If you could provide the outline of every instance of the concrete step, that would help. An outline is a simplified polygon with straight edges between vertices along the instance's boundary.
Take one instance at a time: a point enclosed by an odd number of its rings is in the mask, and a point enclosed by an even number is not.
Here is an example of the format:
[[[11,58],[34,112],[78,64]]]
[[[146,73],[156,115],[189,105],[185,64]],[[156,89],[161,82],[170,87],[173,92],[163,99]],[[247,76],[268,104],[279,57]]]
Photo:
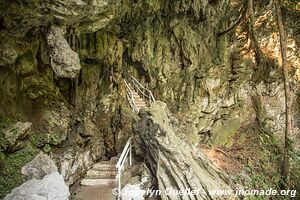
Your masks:
[[[136,103],[136,106],[139,107],[140,106],[144,107],[148,106],[144,103]]]
[[[144,102],[135,102],[136,105],[146,105],[146,103]]]
[[[133,95],[134,99],[136,99],[141,98],[139,95]]]
[[[116,177],[116,175],[111,175],[97,174],[91,174],[89,175],[88,175],[84,178],[89,179],[115,179]]]
[[[81,185],[86,186],[110,186],[116,184],[116,182],[117,182],[115,178],[100,179],[86,178],[81,180]]]
[[[140,101],[145,102],[145,100],[141,98],[135,98],[134,101]]]
[[[87,171],[87,175],[85,176],[90,177],[98,177],[102,178],[105,177],[109,177],[116,176],[117,175],[117,171],[115,170],[103,170],[91,169]]]
[[[116,196],[112,193],[112,190],[117,187],[115,186],[80,186],[82,187],[78,187],[78,188],[74,194],[74,196],[73,200],[116,200]]]
[[[135,100],[135,103],[147,103],[143,100],[141,99],[139,100]]]
[[[113,171],[117,169],[116,168],[115,165],[117,164],[111,164],[100,162],[102,163],[96,163],[92,168],[92,169],[105,171],[105,170],[109,171]]]
[[[142,99],[135,99],[135,102],[141,102],[145,103],[146,102]]]

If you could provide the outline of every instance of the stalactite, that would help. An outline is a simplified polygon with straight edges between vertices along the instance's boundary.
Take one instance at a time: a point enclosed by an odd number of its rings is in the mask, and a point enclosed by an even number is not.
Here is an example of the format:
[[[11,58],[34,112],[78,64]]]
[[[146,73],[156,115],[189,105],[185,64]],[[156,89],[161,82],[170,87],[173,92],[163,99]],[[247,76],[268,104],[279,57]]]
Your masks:
[[[70,48],[74,50],[73,47],[73,35],[74,34],[70,33],[69,38],[68,45],[69,43]]]
[[[81,46],[80,45],[80,40],[78,35],[76,35],[76,49],[78,52],[79,54]]]
[[[84,35],[82,35],[84,34],[80,35],[80,49],[83,50],[85,46],[84,39]]]
[[[76,35],[74,31],[73,30],[72,37],[72,49],[75,51],[77,51],[76,44]]]
[[[69,97],[70,95],[70,100],[71,106],[72,104],[75,108],[77,104],[78,88],[78,77],[73,78],[75,79],[70,79],[70,90]]]
[[[94,32],[93,35],[93,43],[94,51],[97,51],[97,32]]]
[[[90,44],[91,38],[90,37],[90,33],[86,33],[86,49],[89,50],[90,50]]]

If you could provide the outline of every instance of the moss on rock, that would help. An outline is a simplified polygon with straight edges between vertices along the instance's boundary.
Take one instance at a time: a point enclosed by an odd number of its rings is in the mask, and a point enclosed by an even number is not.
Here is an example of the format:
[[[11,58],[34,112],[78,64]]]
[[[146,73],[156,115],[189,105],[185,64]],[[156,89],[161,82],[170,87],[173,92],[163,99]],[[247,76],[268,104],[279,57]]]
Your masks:
[[[211,132],[212,132],[211,142],[213,146],[223,146],[228,147],[228,148],[232,146],[234,142],[234,137],[233,137],[237,132],[241,126],[241,122],[240,118],[236,117],[237,118],[234,118],[226,120],[221,120],[215,123],[212,128]]]
[[[34,157],[38,152],[38,150],[32,146],[29,142],[27,142],[24,147],[20,150],[12,154],[6,154],[0,151],[1,158],[0,159],[0,198],[11,191],[14,188],[23,183],[24,179],[22,175],[21,174],[21,167],[27,163],[34,158]]]

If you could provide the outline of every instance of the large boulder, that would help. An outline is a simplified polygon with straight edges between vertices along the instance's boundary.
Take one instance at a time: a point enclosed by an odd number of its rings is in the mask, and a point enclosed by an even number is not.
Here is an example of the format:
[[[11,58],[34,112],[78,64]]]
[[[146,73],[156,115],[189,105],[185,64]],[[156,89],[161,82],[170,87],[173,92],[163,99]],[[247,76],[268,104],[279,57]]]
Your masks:
[[[63,30],[60,28],[56,27],[52,27],[48,32],[47,37],[47,42],[50,50],[51,66],[54,71],[58,77],[69,78],[74,78],[79,72],[81,68],[80,61],[78,54],[74,51],[71,48],[66,40],[63,35]]]
[[[34,178],[38,179],[42,179],[44,176],[54,172],[57,172],[58,170],[53,160],[47,155],[41,152],[33,159],[33,160],[22,167],[21,172],[24,176],[25,174],[26,179],[30,179]]]
[[[94,163],[93,158],[92,160],[91,151],[89,150],[80,150],[72,148],[66,149],[64,154],[58,156],[57,159],[58,159],[60,164],[59,168],[61,173],[66,181],[66,185],[71,185],[81,178],[81,176],[85,174],[87,170],[91,168]]]
[[[55,172],[45,176],[42,180],[33,179],[26,182],[20,186],[12,190],[12,192],[3,199],[6,200],[68,200],[70,193],[68,187],[65,185],[63,177],[57,172]]]
[[[197,195],[192,195],[172,196],[172,199],[193,199],[197,200],[202,199],[235,199],[234,195],[223,196],[220,194],[212,194],[211,192],[216,190],[229,191],[233,191],[225,175],[212,164],[200,150],[193,147],[186,141],[184,133],[179,129],[177,120],[172,116],[164,103],[160,102],[156,102],[145,112],[140,112],[141,119],[135,124],[135,130],[140,137],[138,141],[141,147],[141,151],[146,162],[158,179],[158,186],[161,193],[161,199],[164,200],[171,199],[168,195],[168,191],[185,191],[188,189],[195,192]]]

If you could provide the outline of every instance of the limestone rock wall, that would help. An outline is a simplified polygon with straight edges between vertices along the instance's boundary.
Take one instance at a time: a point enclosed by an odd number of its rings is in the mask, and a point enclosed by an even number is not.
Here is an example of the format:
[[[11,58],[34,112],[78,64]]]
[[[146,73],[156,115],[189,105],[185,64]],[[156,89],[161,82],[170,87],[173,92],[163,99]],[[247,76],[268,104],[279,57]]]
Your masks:
[[[5,193],[23,182],[21,174],[14,174],[41,149],[56,160],[68,184],[72,184],[97,160],[116,155],[121,149],[128,136],[132,134],[131,125],[133,115],[127,103],[123,78],[132,74],[153,91],[156,98],[166,103],[172,112],[180,119],[179,124],[185,131],[188,142],[192,144],[204,144],[216,147],[231,148],[237,143],[241,145],[252,135],[248,132],[261,133],[267,130],[268,134],[276,133],[280,141],[283,131],[283,100],[280,68],[271,51],[264,51],[266,61],[257,67],[247,30],[247,19],[242,18],[242,22],[236,28],[224,34],[238,17],[242,4],[235,1],[223,0],[160,0],[114,1],[96,0],[92,1],[66,0],[44,1],[0,1],[0,28],[0,85],[0,168],[5,170],[0,170],[0,191]],[[268,45],[278,53],[278,45],[273,16],[256,9],[257,29],[261,49],[265,50]],[[54,70],[66,62],[53,62],[52,51],[47,40],[47,35],[53,26],[61,30],[60,37],[64,44],[64,51],[72,53],[72,60],[65,60],[72,68],[71,72],[61,74]],[[18,122],[32,122],[31,130],[21,140],[17,139],[18,146],[10,152],[5,148],[4,131]],[[294,14],[288,20],[291,63],[292,68],[298,64],[297,46],[298,42],[297,36],[298,24],[292,20]],[[298,85],[293,81],[295,133],[299,128],[298,103]],[[272,8],[261,2],[257,5],[271,13]],[[299,147],[299,136],[293,134],[294,147]],[[270,29],[263,31],[267,23]]]
[[[223,190],[232,191],[227,177],[212,164],[200,150],[194,147],[190,146],[188,142],[184,139],[184,132],[182,132],[178,126],[178,120],[171,115],[165,103],[157,101],[145,112],[141,112],[140,115],[141,119],[136,123],[135,128],[137,135],[138,147],[142,148],[142,156],[145,157],[145,162],[151,167],[152,173],[158,178],[158,187],[161,191],[161,199],[230,199],[239,198],[230,195],[226,196],[212,194],[212,191]],[[173,190],[176,191],[184,191],[188,188],[196,193],[196,195],[168,195],[167,191]]]

